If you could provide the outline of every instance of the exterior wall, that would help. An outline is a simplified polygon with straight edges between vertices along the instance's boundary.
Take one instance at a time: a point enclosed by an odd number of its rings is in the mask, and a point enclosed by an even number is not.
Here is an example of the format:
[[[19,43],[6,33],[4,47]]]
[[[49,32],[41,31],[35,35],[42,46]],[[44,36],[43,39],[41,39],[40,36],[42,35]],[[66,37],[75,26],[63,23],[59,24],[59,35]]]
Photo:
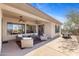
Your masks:
[[[55,33],[55,25],[60,25],[55,23],[53,23],[55,24],[51,23],[51,37],[53,38],[59,35],[60,35],[60,29],[58,33]]]
[[[17,23],[22,24],[26,24],[37,25],[33,22],[27,21],[23,23],[22,21],[21,23],[17,21],[19,20],[15,18],[3,17],[3,41],[11,40],[16,39],[16,35],[8,35],[7,32],[7,22]]]
[[[44,32],[47,36],[48,35],[49,38],[53,38],[59,35],[60,35],[60,31],[59,33],[55,33],[55,25],[59,25],[54,23],[49,22],[51,23],[46,23],[44,28]]]
[[[2,42],[2,12],[0,7],[0,54],[1,54]]]
[[[55,24],[51,23],[51,28],[50,26],[51,30],[51,37],[52,39],[55,35]]]
[[[44,33],[49,37],[51,37],[51,24],[50,23],[46,23],[44,26]]]

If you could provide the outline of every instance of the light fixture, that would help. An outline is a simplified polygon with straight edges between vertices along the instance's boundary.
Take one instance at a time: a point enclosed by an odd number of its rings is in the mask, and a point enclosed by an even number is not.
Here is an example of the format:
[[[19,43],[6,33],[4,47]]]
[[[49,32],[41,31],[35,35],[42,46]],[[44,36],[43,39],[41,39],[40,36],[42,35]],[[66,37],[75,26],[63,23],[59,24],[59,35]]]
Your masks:
[[[22,16],[20,16],[19,22],[26,22],[24,21]]]

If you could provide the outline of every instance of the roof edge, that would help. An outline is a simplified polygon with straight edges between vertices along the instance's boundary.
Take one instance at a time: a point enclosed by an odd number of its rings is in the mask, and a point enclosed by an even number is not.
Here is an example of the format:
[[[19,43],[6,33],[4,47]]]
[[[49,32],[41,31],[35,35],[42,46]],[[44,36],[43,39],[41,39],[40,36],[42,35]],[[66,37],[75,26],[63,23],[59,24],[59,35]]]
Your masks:
[[[35,7],[32,6],[31,3],[27,3],[27,4],[37,10],[45,15],[46,15],[54,20],[56,23],[63,24],[63,23],[59,21],[47,14],[43,12]]]

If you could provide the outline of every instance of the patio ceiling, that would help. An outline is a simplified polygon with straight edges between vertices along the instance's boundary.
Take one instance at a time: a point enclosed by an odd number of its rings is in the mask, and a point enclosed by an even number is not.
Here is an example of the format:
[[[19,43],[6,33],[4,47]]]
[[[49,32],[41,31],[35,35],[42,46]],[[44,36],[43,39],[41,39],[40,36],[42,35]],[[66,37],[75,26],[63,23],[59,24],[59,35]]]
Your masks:
[[[30,21],[28,22],[33,22],[37,24],[42,24],[47,23],[49,22],[42,21],[35,19],[34,19],[30,17],[23,16],[19,14],[8,11],[4,10],[2,10],[3,16],[4,17],[8,17],[13,18],[20,19],[20,16],[22,16],[22,18],[24,21],[25,22]]]
[[[20,19],[20,15],[21,17],[22,15],[15,13],[4,10],[2,10],[3,14],[3,17],[8,17],[18,19]],[[28,17],[23,16],[22,18],[24,21],[25,22],[30,21],[28,22],[33,22],[37,24],[40,24],[49,23],[47,22],[38,20]],[[37,23],[37,22],[38,22],[39,23]]]
[[[22,15],[24,19],[30,18],[29,19],[34,21],[38,21],[51,22],[47,20],[40,17],[36,16],[32,14],[19,9],[9,6],[4,4],[0,4],[0,8],[2,8],[3,12],[4,15],[5,13],[8,17],[8,15],[11,16],[11,15],[17,17],[20,15],[21,17]]]
[[[4,16],[13,18],[20,19],[20,15],[21,17],[22,15],[15,13],[9,11],[3,10],[2,9],[3,15]],[[22,19],[26,21],[30,21],[34,22],[38,20],[32,18],[23,16],[23,18]]]

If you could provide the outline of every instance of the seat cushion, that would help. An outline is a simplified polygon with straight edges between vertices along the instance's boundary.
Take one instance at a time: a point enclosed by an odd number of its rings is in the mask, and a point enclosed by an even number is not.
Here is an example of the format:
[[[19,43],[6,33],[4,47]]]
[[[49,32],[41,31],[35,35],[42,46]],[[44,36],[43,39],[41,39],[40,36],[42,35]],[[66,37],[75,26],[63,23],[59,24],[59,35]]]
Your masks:
[[[22,34],[18,34],[18,37],[22,37]]]
[[[33,39],[30,37],[24,37],[21,39],[26,40]]]

